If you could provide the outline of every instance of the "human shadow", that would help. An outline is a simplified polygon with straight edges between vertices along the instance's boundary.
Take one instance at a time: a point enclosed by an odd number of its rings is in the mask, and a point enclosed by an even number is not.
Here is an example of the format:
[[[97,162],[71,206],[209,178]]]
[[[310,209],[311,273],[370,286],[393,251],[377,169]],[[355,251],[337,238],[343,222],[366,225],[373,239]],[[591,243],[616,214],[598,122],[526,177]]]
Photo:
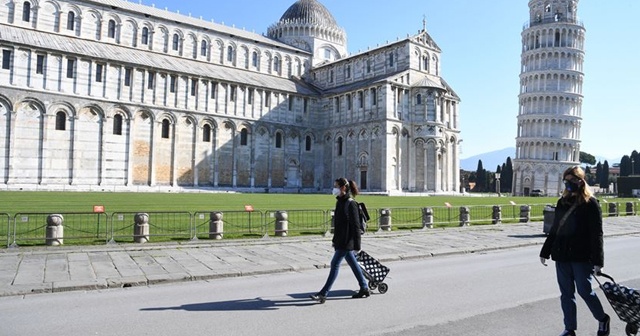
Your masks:
[[[140,311],[153,311],[180,310],[196,312],[201,311],[253,311],[276,310],[285,307],[303,307],[318,304],[309,297],[313,293],[297,293],[288,295],[291,299],[278,300],[259,297],[255,298],[225,301],[184,304],[179,306],[167,307],[157,307],[141,308]],[[354,291],[344,290],[330,291],[327,300],[338,300],[350,298]]]
[[[509,235],[508,237],[525,239],[536,238],[546,238],[547,235],[543,233],[542,234],[538,234],[520,235]]]

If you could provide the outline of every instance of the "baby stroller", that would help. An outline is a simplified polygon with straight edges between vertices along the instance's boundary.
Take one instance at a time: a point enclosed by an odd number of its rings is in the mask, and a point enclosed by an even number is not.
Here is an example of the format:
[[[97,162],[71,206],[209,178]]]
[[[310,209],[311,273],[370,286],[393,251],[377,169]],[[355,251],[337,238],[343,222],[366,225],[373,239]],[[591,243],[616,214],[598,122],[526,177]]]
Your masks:
[[[360,250],[357,255],[357,260],[362,269],[366,279],[370,282],[368,284],[371,291],[377,289],[382,294],[386,293],[388,289],[388,285],[383,282],[390,270],[389,268],[383,265],[377,260],[364,251]]]
[[[627,323],[625,330],[628,336],[633,336],[637,334],[640,327],[640,291],[617,284],[611,276],[603,273],[598,273],[595,277],[600,287],[616,313],[623,322]],[[601,283],[597,276],[605,277],[611,281],[609,282]]]

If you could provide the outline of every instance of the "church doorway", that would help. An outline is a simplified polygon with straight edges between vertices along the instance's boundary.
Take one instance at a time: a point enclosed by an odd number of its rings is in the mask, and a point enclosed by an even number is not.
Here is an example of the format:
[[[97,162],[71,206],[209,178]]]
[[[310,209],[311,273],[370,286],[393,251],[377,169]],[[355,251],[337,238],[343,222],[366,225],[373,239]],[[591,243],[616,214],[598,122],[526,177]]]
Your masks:
[[[361,171],[360,174],[360,188],[361,190],[365,190],[368,189],[367,184],[367,171]]]

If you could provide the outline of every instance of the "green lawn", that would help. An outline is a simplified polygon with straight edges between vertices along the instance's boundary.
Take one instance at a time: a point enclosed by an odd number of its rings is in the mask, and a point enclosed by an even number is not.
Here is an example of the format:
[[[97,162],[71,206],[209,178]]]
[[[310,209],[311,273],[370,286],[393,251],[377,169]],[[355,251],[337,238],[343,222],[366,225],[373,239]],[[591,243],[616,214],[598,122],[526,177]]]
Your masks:
[[[335,204],[335,198],[329,194],[251,194],[229,193],[116,193],[48,192],[2,191],[0,195],[0,213],[12,214],[27,212],[43,212],[47,213],[62,212],[93,212],[93,205],[104,205],[106,213],[121,212],[166,211],[186,211],[190,212],[210,210],[244,210],[244,205],[252,205],[254,209],[264,211],[268,210],[331,209]],[[449,196],[416,197],[412,196],[398,197],[359,195],[358,201],[366,203],[368,208],[383,208],[445,206],[447,202],[453,207],[483,205],[510,205],[511,200],[519,205],[528,204],[555,204],[556,198],[542,197],[471,197]]]

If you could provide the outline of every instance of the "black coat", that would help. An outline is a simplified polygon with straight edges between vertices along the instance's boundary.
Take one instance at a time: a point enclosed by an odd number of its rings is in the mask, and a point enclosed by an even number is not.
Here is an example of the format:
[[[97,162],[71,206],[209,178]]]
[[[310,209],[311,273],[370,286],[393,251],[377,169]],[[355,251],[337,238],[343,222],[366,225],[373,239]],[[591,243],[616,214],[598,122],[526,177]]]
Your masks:
[[[549,234],[545,241],[540,253],[540,257],[547,258],[551,257],[554,261],[567,262],[589,262],[597,266],[604,266],[603,237],[602,212],[598,202],[593,196],[589,201],[577,206],[573,212],[569,216],[562,227],[559,228],[559,222],[572,205],[570,201],[566,201],[561,198],[556,204],[554,222]]]
[[[334,221],[335,225],[334,230],[334,235],[332,241],[335,249],[346,250],[352,250],[359,251],[361,248],[361,235],[359,227],[359,214],[356,202],[351,202],[349,200],[349,196],[338,196],[334,213]],[[348,205],[345,203],[350,202]],[[347,215],[347,209],[349,213]]]

